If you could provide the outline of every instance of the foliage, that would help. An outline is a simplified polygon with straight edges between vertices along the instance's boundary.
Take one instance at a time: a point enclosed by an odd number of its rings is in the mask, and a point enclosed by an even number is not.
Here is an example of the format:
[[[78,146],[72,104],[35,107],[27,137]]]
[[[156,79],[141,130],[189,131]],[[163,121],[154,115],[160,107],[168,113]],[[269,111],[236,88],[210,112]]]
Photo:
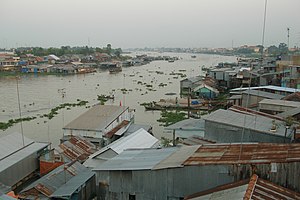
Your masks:
[[[172,146],[172,140],[164,137],[161,137],[161,143],[163,147],[168,147]]]
[[[0,130],[5,130],[10,127],[17,123],[24,121],[30,121],[36,119],[36,117],[24,117],[26,118],[11,119],[6,123],[4,122],[0,122]]]
[[[180,112],[174,111],[176,112],[168,111],[165,110],[161,112],[161,118],[157,120],[157,121],[161,123],[160,125],[167,126],[171,125],[175,123],[183,120],[186,119],[186,113],[182,112]]]
[[[26,54],[32,54],[36,56],[46,56],[52,54],[59,56],[60,56],[68,54],[78,54],[89,55],[94,53],[95,52],[113,54],[120,58],[122,52],[122,48],[112,49],[112,48],[111,44],[108,44],[107,47],[99,48],[101,47],[94,47],[96,48],[85,46],[79,47],[61,46],[61,48],[50,47],[50,48],[35,47],[25,48],[20,48],[16,49],[16,53],[18,56]]]
[[[292,116],[289,116],[284,119],[285,126],[286,126],[290,127],[294,124],[295,120]]]

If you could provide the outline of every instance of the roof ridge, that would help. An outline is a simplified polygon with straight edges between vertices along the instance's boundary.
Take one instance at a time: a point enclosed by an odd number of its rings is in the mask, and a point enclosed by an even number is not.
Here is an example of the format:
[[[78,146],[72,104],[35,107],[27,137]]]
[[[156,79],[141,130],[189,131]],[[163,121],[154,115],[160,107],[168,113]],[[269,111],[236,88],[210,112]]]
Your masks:
[[[246,200],[250,200],[253,194],[258,178],[259,177],[255,174],[254,173],[250,179],[249,183],[244,196],[243,199]]]

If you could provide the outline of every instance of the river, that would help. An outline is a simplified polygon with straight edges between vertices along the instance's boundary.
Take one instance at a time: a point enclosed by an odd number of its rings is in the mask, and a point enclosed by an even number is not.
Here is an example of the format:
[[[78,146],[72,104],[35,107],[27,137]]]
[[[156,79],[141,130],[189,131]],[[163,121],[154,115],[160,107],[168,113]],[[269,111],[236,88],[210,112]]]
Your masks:
[[[38,141],[45,142],[50,141],[53,146],[57,146],[63,134],[62,127],[89,109],[85,107],[72,107],[70,110],[66,109],[59,110],[59,114],[50,120],[47,118],[40,118],[39,115],[47,114],[53,108],[62,103],[78,103],[77,99],[89,101],[88,106],[98,103],[97,96],[103,94],[108,95],[112,94],[116,97],[114,101],[110,100],[105,104],[119,105],[121,103],[135,110],[135,123],[140,124],[147,124],[152,126],[154,135],[158,138],[162,136],[171,137],[164,133],[163,129],[156,120],[160,118],[160,111],[146,111],[139,104],[144,102],[157,101],[163,98],[174,98],[179,95],[180,85],[180,80],[185,79],[177,75],[170,75],[171,72],[179,72],[185,74],[190,77],[203,74],[201,68],[203,66],[208,67],[216,65],[220,62],[236,62],[236,57],[229,56],[209,55],[196,54],[197,58],[191,58],[192,54],[176,53],[154,53],[150,52],[146,55],[176,56],[182,58],[174,62],[160,61],[154,61],[146,65],[123,68],[122,72],[115,74],[111,74],[107,71],[101,71],[91,74],[83,74],[63,76],[26,74],[20,77],[18,83],[14,77],[0,77],[0,121],[6,122],[10,119],[14,119],[19,118],[17,83],[18,84],[22,117],[33,116],[38,117],[34,120],[22,123],[24,136]],[[21,124],[19,123],[3,131],[0,131],[1,135],[8,134],[14,132],[21,132]],[[150,84],[155,91],[150,91],[146,89],[146,85],[139,82]],[[174,96],[168,96],[164,94],[171,92],[178,94]],[[121,89],[125,87],[128,91],[124,95]],[[159,87],[160,83],[168,84],[164,87]],[[61,88],[65,93],[64,98],[62,97]],[[146,54],[144,52],[139,54]]]

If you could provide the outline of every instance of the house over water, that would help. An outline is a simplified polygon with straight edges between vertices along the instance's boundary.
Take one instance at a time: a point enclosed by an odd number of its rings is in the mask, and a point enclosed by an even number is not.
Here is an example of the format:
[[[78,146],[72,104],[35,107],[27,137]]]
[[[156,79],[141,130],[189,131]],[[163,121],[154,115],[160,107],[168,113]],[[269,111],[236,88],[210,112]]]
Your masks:
[[[95,105],[89,110],[68,124],[63,128],[64,132],[64,136],[67,137],[73,135],[79,135],[84,137],[88,139],[88,140],[101,146],[104,146],[110,143],[116,137],[120,137],[127,130],[129,126],[133,121],[134,116],[134,112],[129,109],[129,107],[122,106],[106,105]]]

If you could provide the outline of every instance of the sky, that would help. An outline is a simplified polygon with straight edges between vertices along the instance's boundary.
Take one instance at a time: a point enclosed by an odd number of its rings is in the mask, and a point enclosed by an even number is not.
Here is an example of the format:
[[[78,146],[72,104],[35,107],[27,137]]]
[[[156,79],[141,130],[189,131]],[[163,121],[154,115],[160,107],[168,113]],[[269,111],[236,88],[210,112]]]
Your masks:
[[[0,48],[13,48],[23,46],[56,47],[67,46],[84,46],[103,47],[111,43],[112,48],[177,47],[188,48],[213,47],[235,47],[243,45],[255,45],[262,44],[262,38],[265,0],[0,0]],[[287,28],[290,28],[289,47],[300,46],[300,0],[267,0],[266,26],[265,33],[265,46],[277,45],[282,42],[287,43],[288,39]]]

